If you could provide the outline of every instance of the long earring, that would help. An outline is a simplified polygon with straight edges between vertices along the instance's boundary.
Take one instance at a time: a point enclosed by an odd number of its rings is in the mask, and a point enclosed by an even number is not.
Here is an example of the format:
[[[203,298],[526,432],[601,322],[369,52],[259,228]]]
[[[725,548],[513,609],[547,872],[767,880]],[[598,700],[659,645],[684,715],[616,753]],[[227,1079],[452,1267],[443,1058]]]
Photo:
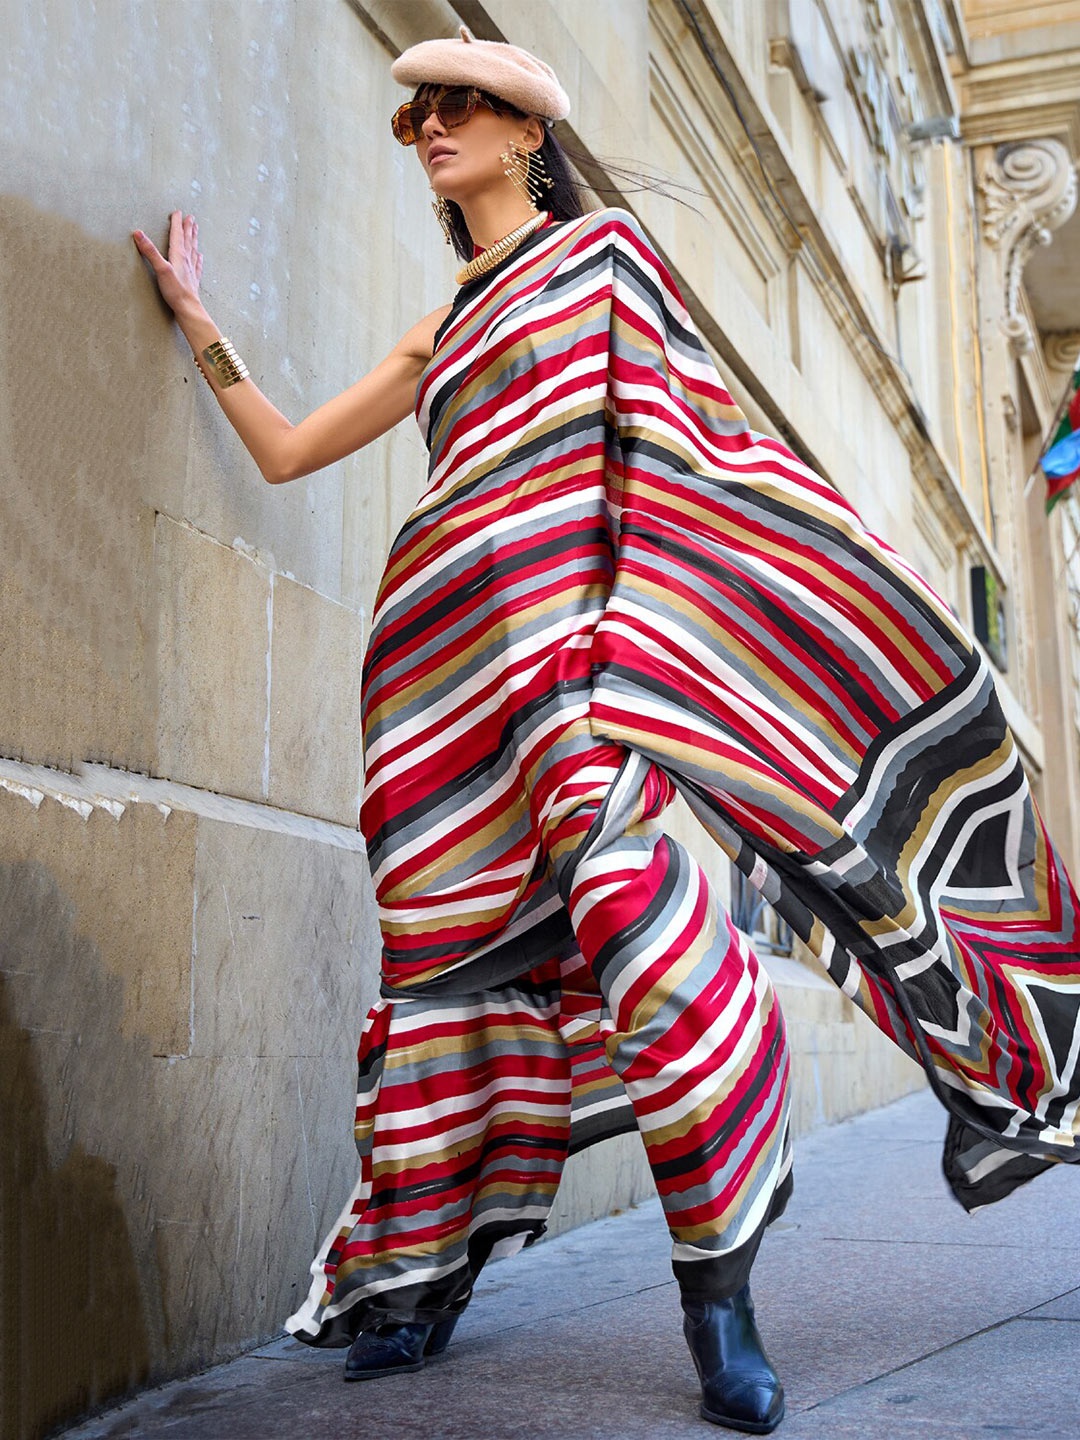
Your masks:
[[[441,227],[448,245],[453,245],[453,219],[449,204],[445,197],[434,192],[435,196],[431,203],[433,211]]]
[[[537,206],[546,198],[545,192],[550,192],[554,185],[554,180],[547,171],[541,151],[528,152],[529,159],[527,183]]]
[[[511,141],[507,149],[500,156],[504,166],[504,172],[522,198],[534,213],[537,209],[530,182],[530,152],[519,141]]]

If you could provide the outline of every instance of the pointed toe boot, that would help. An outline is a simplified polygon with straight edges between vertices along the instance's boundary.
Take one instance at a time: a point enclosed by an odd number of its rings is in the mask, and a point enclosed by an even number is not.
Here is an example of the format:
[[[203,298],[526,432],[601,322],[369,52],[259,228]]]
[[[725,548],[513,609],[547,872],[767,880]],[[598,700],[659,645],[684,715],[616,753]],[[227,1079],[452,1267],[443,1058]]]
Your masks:
[[[784,1417],[784,1391],[766,1355],[756,1324],[748,1285],[736,1294],[726,1300],[702,1302],[683,1300],[684,1331],[702,1387],[701,1416],[708,1421],[735,1430],[756,1434],[770,1434]]]
[[[373,1379],[392,1374],[412,1373],[422,1369],[427,1360],[441,1357],[447,1349],[458,1317],[456,1315],[435,1324],[411,1323],[400,1324],[384,1323],[369,1331],[361,1332],[352,1343],[346,1358],[344,1378],[351,1381]]]

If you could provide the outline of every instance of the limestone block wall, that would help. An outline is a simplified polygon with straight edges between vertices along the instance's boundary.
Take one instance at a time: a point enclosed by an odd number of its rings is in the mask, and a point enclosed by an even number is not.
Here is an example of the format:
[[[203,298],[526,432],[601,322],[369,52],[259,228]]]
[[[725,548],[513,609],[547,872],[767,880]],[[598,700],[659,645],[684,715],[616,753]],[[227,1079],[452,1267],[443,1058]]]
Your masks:
[[[192,1367],[275,1331],[303,1291],[304,1266],[355,1178],[348,1144],[352,1100],[345,1062],[376,984],[370,968],[358,970],[357,957],[377,952],[357,837],[339,827],[177,785],[88,766],[79,779],[41,768],[0,764],[0,912],[5,916],[3,992],[0,996],[0,1081],[8,1116],[2,1150],[4,1435],[22,1436],[159,1374]]]
[[[344,0],[193,5],[17,0],[0,8],[0,464],[0,916],[0,1083],[4,1118],[0,1165],[0,1434],[24,1440],[130,1387],[206,1364],[276,1331],[307,1285],[307,1265],[356,1180],[351,1130],[357,1034],[377,987],[378,941],[356,817],[360,778],[358,687],[365,620],[389,538],[424,482],[423,445],[408,425],[385,446],[294,485],[268,488],[221,415],[128,237],[140,225],[164,248],[168,211],[177,206],[199,217],[207,305],[272,400],[294,420],[355,380],[449,290],[450,264],[408,157],[388,136],[388,117],[399,100],[383,48]]]

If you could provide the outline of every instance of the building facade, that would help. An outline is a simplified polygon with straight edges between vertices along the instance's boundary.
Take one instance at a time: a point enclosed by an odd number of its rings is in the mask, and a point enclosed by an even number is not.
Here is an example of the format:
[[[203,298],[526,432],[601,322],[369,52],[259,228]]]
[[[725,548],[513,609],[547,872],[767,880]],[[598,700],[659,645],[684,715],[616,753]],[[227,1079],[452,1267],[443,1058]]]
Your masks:
[[[391,58],[414,41],[471,29],[533,49],[559,72],[575,107],[560,129],[600,203],[630,208],[650,232],[750,424],[783,438],[933,583],[985,644],[1039,801],[1068,863],[1080,874],[1080,504],[1068,497],[1047,517],[1035,463],[1080,350],[1080,0],[217,0],[194,6],[18,0],[0,12],[0,305],[4,339],[0,364],[0,664],[0,1078],[12,1125],[0,1153],[0,1430],[23,1440],[137,1386],[220,1359],[274,1332],[306,1288],[306,1265],[353,1182],[351,1066],[362,1019],[377,990],[378,939],[356,818],[361,769],[357,693],[365,625],[387,545],[423,486],[425,451],[413,425],[315,477],[267,488],[204,387],[128,236],[139,225],[163,244],[166,214],[177,205],[199,216],[207,305],[272,400],[295,420],[372,368],[411,323],[452,295],[454,274],[415,159],[390,139]],[[764,951],[790,1021],[799,1132],[901,1094],[921,1079],[799,955],[718,860],[702,851],[717,889]],[[624,1137],[568,1173],[558,1223],[574,1223],[649,1192],[636,1137]]]

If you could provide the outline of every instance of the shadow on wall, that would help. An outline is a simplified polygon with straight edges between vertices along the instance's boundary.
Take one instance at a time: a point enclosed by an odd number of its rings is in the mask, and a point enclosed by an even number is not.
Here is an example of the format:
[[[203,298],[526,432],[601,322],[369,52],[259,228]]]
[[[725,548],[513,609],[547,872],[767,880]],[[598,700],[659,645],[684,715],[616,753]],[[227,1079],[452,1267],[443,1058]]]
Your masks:
[[[175,383],[175,340],[153,286],[134,270],[131,242],[108,244],[17,196],[0,195],[0,316],[9,362],[0,372],[0,450],[6,463],[0,510],[5,562],[0,573],[0,639],[5,657],[5,683],[0,693],[0,755],[66,768],[73,759],[95,760],[149,772],[154,756],[154,613],[150,582],[154,508],[162,502],[150,487],[183,486],[194,377]]]
[[[93,944],[70,928],[70,911],[47,871],[38,864],[0,865],[0,909],[6,929],[0,971],[0,1090],[7,1118],[0,1156],[0,1433],[8,1440],[36,1440],[56,1425],[144,1382],[149,1370],[150,1352],[137,1266],[113,1166],[74,1143],[57,1163],[50,1157],[49,1134],[70,1131],[55,1115],[64,1101],[48,1094],[42,1081],[35,1032],[17,1023],[11,991],[26,978],[32,984],[63,983],[70,974],[98,970]],[[73,1032],[62,1039],[77,1048],[81,1038]]]

